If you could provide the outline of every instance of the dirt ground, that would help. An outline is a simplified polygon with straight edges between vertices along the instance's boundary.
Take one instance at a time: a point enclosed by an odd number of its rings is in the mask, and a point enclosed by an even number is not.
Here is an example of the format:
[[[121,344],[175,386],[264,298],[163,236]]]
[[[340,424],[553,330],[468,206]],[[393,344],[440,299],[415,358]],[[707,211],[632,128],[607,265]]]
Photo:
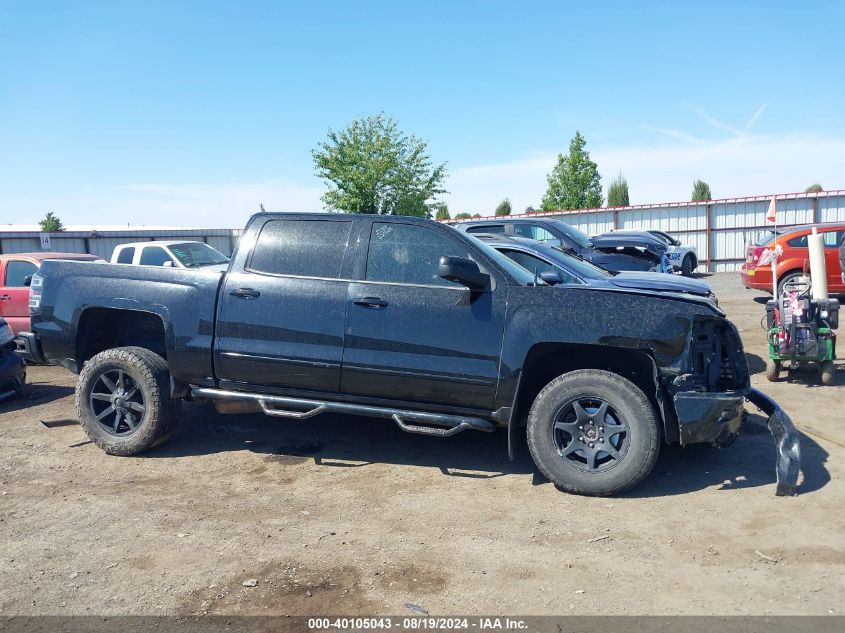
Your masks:
[[[741,329],[756,385],[775,398],[802,429],[803,476],[799,497],[775,498],[774,445],[761,416],[752,416],[741,437],[730,448],[665,448],[652,475],[637,490],[616,499],[583,498],[560,493],[537,473],[525,449],[513,464],[506,457],[507,434],[466,433],[447,440],[404,434],[388,421],[328,415],[305,422],[282,422],[261,416],[219,416],[205,406],[187,405],[179,433],[168,444],[137,458],[109,457],[89,443],[74,419],[72,375],[59,367],[31,367],[25,394],[0,406],[0,613],[15,614],[451,614],[842,614],[845,591],[845,372],[840,365],[838,386],[822,387],[816,374],[796,374],[773,386],[764,380],[763,294],[741,288],[737,274],[708,276],[724,308]]]

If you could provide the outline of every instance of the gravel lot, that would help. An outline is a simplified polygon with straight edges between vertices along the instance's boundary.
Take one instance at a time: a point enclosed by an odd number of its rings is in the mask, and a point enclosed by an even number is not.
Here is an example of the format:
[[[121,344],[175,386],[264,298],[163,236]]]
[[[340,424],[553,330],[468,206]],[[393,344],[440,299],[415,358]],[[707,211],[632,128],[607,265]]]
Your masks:
[[[816,373],[798,373],[773,386],[764,380],[765,340],[760,326],[762,294],[741,288],[737,274],[708,276],[725,310],[741,329],[756,385],[776,398],[802,429],[803,479],[798,498],[774,497],[774,445],[761,416],[752,416],[744,434],[727,450],[702,447],[664,449],[652,476],[636,490],[620,498],[596,499],[560,494],[537,473],[525,449],[513,464],[506,459],[506,433],[466,433],[447,440],[404,434],[388,421],[326,415],[307,422],[282,422],[261,416],[219,416],[206,406],[186,406],[180,431],[169,443],[139,458],[111,458],[89,443],[74,419],[73,375],[57,367],[32,367],[24,396],[0,405],[0,604],[1,614],[416,614],[420,608],[431,613],[617,614],[842,614],[845,583],[845,490],[842,461],[845,456],[845,374],[840,366],[838,386],[822,387]]]

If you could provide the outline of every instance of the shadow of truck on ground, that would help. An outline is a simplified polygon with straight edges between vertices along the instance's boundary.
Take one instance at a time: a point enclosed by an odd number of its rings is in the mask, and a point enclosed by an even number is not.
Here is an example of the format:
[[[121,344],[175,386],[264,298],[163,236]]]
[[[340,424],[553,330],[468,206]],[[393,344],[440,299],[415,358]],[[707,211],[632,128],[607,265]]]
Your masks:
[[[353,416],[326,414],[304,422],[278,421],[259,414],[222,416],[203,405],[186,405],[180,430],[169,442],[144,454],[148,458],[165,458],[246,450],[263,457],[269,467],[275,462],[292,464],[310,461],[323,468],[366,468],[372,464],[395,464],[438,469],[444,476],[481,479],[530,474],[535,486],[549,483],[536,468],[523,441],[513,462],[507,459],[507,433],[502,429],[494,433],[466,432],[450,438],[440,438],[404,433],[390,421]],[[686,493],[714,486],[727,490],[771,485],[774,494],[776,450],[763,416],[749,415],[742,433],[730,447],[719,449],[707,445],[665,446],[651,475],[625,497],[656,497]],[[825,465],[828,453],[809,436],[801,434],[803,479],[798,494],[819,490],[831,479]]]

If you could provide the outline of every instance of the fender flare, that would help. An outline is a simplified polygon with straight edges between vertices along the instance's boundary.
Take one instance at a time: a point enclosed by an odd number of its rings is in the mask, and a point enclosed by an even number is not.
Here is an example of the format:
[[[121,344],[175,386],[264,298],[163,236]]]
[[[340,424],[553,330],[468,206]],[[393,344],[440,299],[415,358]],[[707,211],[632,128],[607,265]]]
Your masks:
[[[677,419],[673,411],[667,411],[666,400],[660,384],[656,362],[650,353],[646,350],[639,350],[647,356],[650,362],[652,373],[651,377],[654,387],[654,394],[645,394],[655,407],[655,412],[662,427],[661,430],[665,441],[669,441],[678,435],[677,430],[669,431],[668,424]],[[508,461],[514,461],[520,437],[520,429],[519,418],[521,413],[518,407],[518,401],[524,373],[520,371],[507,425],[508,439]]]

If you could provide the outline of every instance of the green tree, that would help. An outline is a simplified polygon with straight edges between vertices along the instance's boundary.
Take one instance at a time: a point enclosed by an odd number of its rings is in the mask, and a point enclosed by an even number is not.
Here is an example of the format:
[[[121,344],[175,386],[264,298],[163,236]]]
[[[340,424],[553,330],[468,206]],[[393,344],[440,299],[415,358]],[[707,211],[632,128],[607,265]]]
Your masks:
[[[456,214],[454,219],[461,220],[467,219],[471,219],[471,214],[467,212],[462,212]]]
[[[64,230],[64,227],[60,219],[52,212],[47,212],[44,218],[39,222],[42,232],[59,232]]]
[[[498,217],[508,216],[511,215],[512,209],[511,203],[509,198],[504,198],[495,209],[495,216]]]
[[[525,208],[525,213],[527,214],[534,213],[535,211],[534,207],[531,205],[530,205]]]
[[[327,139],[312,150],[317,176],[325,181],[329,189],[322,198],[327,209],[355,213],[409,215],[430,217],[437,195],[446,192],[443,185],[446,174],[445,164],[435,165],[426,151],[428,144],[412,135],[406,135],[399,130],[397,122],[384,112],[369,117],[356,119],[340,132],[329,129]]]
[[[433,206],[435,213],[435,220],[446,220],[450,219],[448,207],[445,203],[439,203]]]
[[[480,213],[476,213],[472,215],[472,219],[478,219],[482,218],[482,215]]]
[[[596,163],[591,160],[588,152],[584,150],[585,140],[579,131],[571,141],[568,155],[559,154],[556,166],[547,177],[548,186],[541,205],[543,210],[596,208],[601,206],[603,200],[601,182]]]
[[[701,180],[695,180],[691,198],[692,201],[708,201],[712,200],[711,190],[708,184]]]
[[[822,187],[819,183],[814,183],[805,189],[805,193],[817,193],[822,192],[824,191]]]
[[[619,176],[611,182],[608,189],[607,206],[611,207],[628,206],[630,205],[628,184],[627,181],[620,172]]]

